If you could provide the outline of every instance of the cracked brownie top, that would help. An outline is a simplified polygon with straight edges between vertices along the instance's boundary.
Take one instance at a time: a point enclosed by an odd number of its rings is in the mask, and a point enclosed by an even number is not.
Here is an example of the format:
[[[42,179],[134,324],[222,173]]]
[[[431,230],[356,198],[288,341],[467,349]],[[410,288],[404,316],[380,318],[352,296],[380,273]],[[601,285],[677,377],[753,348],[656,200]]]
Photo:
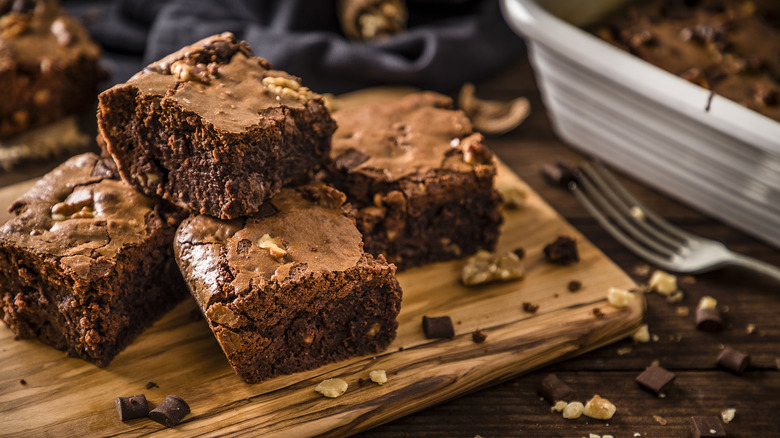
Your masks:
[[[73,157],[37,182],[32,189],[11,205],[10,211],[17,216],[5,224],[0,231],[0,239],[14,241],[17,246],[46,257],[57,257],[61,264],[84,280],[95,273],[94,259],[115,259],[124,247],[140,244],[148,237],[147,217],[156,207],[156,201],[135,191],[131,187],[112,177],[112,171],[108,169],[97,155],[89,153]]]

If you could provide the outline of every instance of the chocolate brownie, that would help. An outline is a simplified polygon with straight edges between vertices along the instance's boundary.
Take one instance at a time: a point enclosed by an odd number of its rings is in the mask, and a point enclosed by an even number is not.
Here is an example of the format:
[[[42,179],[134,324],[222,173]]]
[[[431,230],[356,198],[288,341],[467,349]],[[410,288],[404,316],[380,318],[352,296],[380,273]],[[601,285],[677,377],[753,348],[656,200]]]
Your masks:
[[[62,12],[57,2],[53,0],[0,0],[0,97],[0,138],[10,137],[36,126],[44,125],[74,113],[94,112],[98,83],[105,73],[96,64],[101,50],[93,43],[80,23]]]
[[[172,255],[173,234],[183,215],[177,208],[140,194],[116,178],[94,153],[73,157],[45,176],[9,208],[14,215],[0,230],[0,316],[19,338],[33,338],[102,367],[106,365],[142,331],[187,295],[187,289]]]
[[[650,63],[776,120],[780,121],[780,23],[780,3],[775,0],[701,0],[693,1],[671,0],[652,0],[634,3],[607,19],[605,23],[593,29],[594,33],[613,44],[638,56]]]
[[[500,199],[493,186],[496,169],[492,154],[485,145],[483,136],[473,130],[470,122],[463,112],[452,109],[452,99],[429,91],[414,94],[394,102],[346,109],[333,113],[339,127],[333,137],[332,161],[325,179],[347,194],[349,200],[357,209],[357,225],[363,236],[367,252],[377,255],[382,254],[401,269],[462,257],[482,249],[492,250],[497,240],[502,219],[499,209]]]
[[[124,180],[145,194],[157,194],[170,201],[198,212],[225,219],[231,219],[256,212],[263,201],[277,193],[283,185],[312,169],[327,157],[335,125],[320,96],[300,84],[300,79],[273,69],[265,59],[253,57],[250,47],[227,32],[201,40],[152,64],[123,84],[117,85],[99,95],[98,122],[108,151],[113,157]]]
[[[183,222],[176,234],[175,249],[177,260],[191,291],[234,370],[245,382],[254,383],[279,375],[310,369],[355,355],[376,353],[386,348],[395,337],[402,293],[395,276],[395,267],[380,256],[376,258],[363,252],[360,234],[343,203],[344,194],[326,186],[308,185],[296,189],[285,188],[253,216],[225,222],[205,215],[191,217]]]

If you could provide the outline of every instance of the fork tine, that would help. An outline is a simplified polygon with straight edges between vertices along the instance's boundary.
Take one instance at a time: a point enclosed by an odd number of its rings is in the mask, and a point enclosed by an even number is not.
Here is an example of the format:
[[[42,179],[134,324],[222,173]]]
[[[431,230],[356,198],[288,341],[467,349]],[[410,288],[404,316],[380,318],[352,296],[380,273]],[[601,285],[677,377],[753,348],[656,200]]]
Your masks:
[[[582,169],[589,177],[597,188],[617,209],[619,213],[630,219],[632,224],[636,225],[644,231],[643,237],[648,234],[653,238],[646,243],[651,247],[655,244],[664,245],[668,248],[666,252],[677,252],[687,241],[676,233],[671,234],[665,228],[656,224],[654,219],[657,215],[645,207],[625,189],[623,185],[604,167],[598,164],[592,165],[586,164]],[[633,209],[639,209],[643,216],[636,215]]]
[[[570,190],[592,216],[601,224],[604,229],[624,246],[650,263],[663,267],[668,267],[669,263],[668,259],[654,252],[650,251],[635,241],[619,229],[605,216],[592,203],[579,187],[577,182],[571,181],[569,185]]]
[[[617,179],[615,175],[611,172],[599,161],[592,162],[585,165],[594,170],[609,186],[613,188],[618,195],[630,206],[635,206],[641,209],[644,214],[655,226],[684,241],[697,237],[689,233],[670,223],[646,207],[627,190]]]
[[[671,257],[679,246],[676,244],[666,246],[660,243],[651,233],[646,230],[640,230],[636,225],[643,225],[647,228],[650,228],[640,220],[638,220],[630,214],[628,209],[621,207],[618,199],[609,187],[600,187],[592,181],[588,169],[583,169],[577,172],[577,177],[584,190],[590,198],[596,200],[595,205],[592,201],[591,204],[595,208],[597,203],[606,214],[601,213],[607,220],[614,223],[634,239],[635,243],[639,244],[663,257]]]

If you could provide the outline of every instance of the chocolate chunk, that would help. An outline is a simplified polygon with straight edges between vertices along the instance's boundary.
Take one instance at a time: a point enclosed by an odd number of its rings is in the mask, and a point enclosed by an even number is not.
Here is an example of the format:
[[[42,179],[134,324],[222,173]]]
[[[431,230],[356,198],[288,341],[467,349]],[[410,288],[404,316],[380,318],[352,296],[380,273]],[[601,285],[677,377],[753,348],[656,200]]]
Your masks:
[[[657,395],[665,393],[676,376],[675,374],[659,366],[654,365],[647,368],[647,369],[635,378],[636,382],[641,386]]]
[[[450,338],[454,337],[454,328],[450,316],[436,317],[431,317],[423,316],[423,329],[427,339],[442,338]]]
[[[522,302],[522,307],[525,312],[531,313],[535,313],[539,310],[539,305],[528,302]]]
[[[558,401],[564,401],[568,402],[573,400],[575,396],[574,391],[571,387],[561,380],[554,374],[549,374],[544,377],[538,390],[538,393],[546,400],[550,403],[554,404]]]
[[[485,341],[487,337],[487,334],[486,334],[480,330],[477,330],[472,333],[472,338],[475,343],[481,343]]]
[[[559,236],[555,241],[549,244],[544,247],[544,254],[547,261],[554,264],[563,265],[568,265],[579,261],[579,257],[576,242],[574,239],[566,236]]]
[[[720,332],[723,328],[723,321],[719,310],[710,308],[699,308],[696,312],[696,325],[699,330],[710,332]]]
[[[26,385],[27,383],[25,379],[19,379],[19,383],[22,385]]]
[[[580,290],[582,286],[581,282],[577,280],[573,280],[568,283],[567,287],[569,292],[575,292]]]
[[[551,164],[547,163],[542,165],[541,172],[545,180],[551,185],[563,188],[568,188],[569,183],[576,180],[574,173],[570,167],[560,162],[555,164]]]
[[[691,433],[694,438],[718,438],[727,436],[724,428],[719,418],[714,416],[695,416],[690,417]]]
[[[137,395],[126,397],[116,397],[115,402],[118,414],[121,421],[126,421],[134,419],[143,418],[149,416],[149,410],[147,401],[144,394]]]
[[[155,388],[160,386],[155,383],[151,381],[147,383],[146,387],[147,391],[149,389]],[[200,311],[197,311],[199,315],[202,315]]]
[[[149,412],[148,416],[153,420],[168,427],[172,427],[178,424],[190,411],[190,409],[187,403],[179,397],[171,395],[167,395],[164,401],[154,409]]]
[[[750,364],[751,359],[749,355],[733,349],[729,347],[722,351],[717,360],[717,364],[737,374],[742,374]]]

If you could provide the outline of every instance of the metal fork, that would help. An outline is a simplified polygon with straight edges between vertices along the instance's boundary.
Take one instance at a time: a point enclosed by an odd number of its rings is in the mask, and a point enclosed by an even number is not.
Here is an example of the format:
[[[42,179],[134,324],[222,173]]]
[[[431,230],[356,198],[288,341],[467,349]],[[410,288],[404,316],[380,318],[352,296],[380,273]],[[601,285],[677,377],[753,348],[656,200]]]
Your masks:
[[[630,250],[647,261],[667,270],[683,273],[700,273],[730,265],[750,269],[780,281],[780,269],[762,261],[733,252],[720,242],[695,235],[678,228],[645,207],[618,182],[617,178],[598,162],[592,162],[585,165],[575,171],[575,179],[569,183],[569,188],[584,206],[610,234]]]

